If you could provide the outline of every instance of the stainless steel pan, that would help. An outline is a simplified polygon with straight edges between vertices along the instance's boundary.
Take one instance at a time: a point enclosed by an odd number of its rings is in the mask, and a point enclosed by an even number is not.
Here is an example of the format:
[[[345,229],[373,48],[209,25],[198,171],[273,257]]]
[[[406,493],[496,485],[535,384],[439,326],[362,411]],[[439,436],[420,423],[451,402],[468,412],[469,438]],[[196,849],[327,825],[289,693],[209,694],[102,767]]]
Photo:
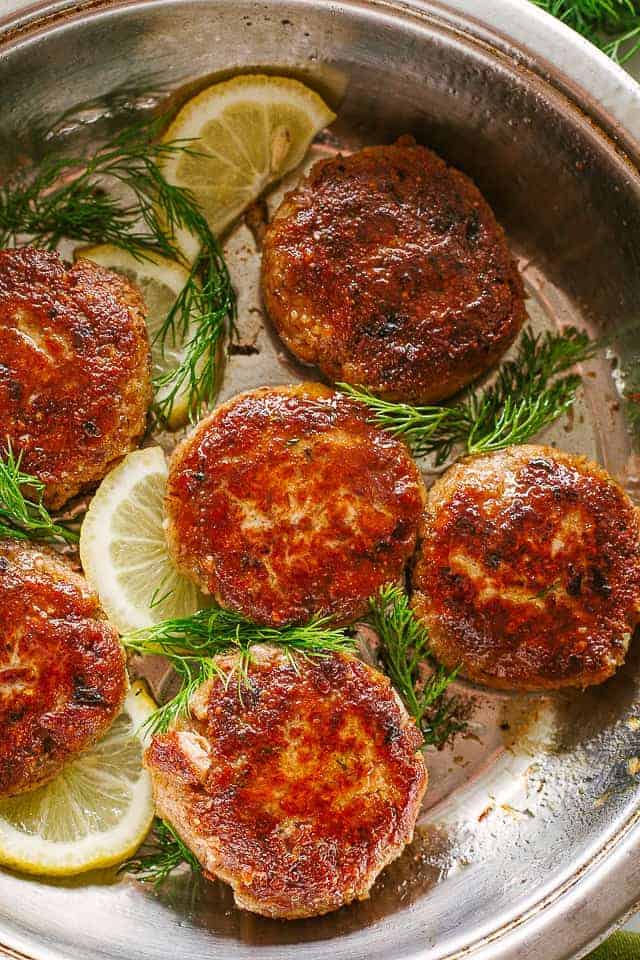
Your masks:
[[[638,494],[640,473],[620,402],[621,368],[634,361],[640,337],[628,329],[640,319],[640,94],[632,82],[587,44],[522,0],[327,2],[323,0],[164,0],[72,3],[61,0],[6,18],[0,31],[0,176],[26,156],[38,156],[52,145],[41,134],[51,119],[85,102],[80,119],[62,125],[55,140],[86,141],[170,95],[176,102],[214,77],[236,69],[268,68],[304,77],[336,105],[340,117],[328,149],[384,141],[409,131],[474,177],[505,225],[527,280],[531,318],[541,326],[571,322],[613,335],[613,347],[590,367],[583,400],[572,419],[559,425],[544,439],[594,456]],[[460,685],[472,708],[470,734],[448,750],[428,755],[432,783],[415,844],[383,877],[369,901],[310,922],[279,923],[234,910],[228,889],[219,884],[193,890],[186,878],[177,878],[160,894],[108,874],[48,883],[7,873],[0,876],[0,944],[37,960],[164,960],[168,956],[212,960],[313,960],[330,955],[335,960],[439,960],[456,957],[477,960],[559,960],[580,955],[640,900],[640,700],[640,649],[637,644],[621,674],[600,689],[555,697],[494,695]],[[239,287],[243,336],[258,345],[259,355],[232,357],[223,389],[225,397],[249,386],[304,377],[262,320],[256,282],[259,254],[251,231],[241,224],[228,239],[228,255]]]

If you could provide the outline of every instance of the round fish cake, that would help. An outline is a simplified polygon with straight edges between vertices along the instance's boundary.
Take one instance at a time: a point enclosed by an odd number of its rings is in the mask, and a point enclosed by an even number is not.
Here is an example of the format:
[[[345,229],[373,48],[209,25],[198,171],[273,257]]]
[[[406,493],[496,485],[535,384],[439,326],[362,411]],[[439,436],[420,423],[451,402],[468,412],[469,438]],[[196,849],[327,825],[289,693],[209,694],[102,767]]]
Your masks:
[[[397,580],[414,550],[425,493],[420,473],[404,444],[368,422],[368,412],[360,405],[315,383],[289,387],[262,388],[231,399],[206,418],[175,452],[170,463],[165,505],[169,548],[178,569],[222,605],[266,625],[303,622],[318,614],[331,615],[340,623],[353,621],[366,610],[368,598],[384,584]]]
[[[55,777],[64,763],[104,735],[119,712],[128,686],[124,655],[116,631],[104,620],[95,597],[82,577],[76,574],[60,556],[17,541],[0,541],[0,770],[0,796],[10,796],[40,786]]]
[[[277,647],[253,647],[245,688],[218,676],[202,685],[190,700],[190,716],[167,734],[155,736],[144,759],[152,777],[158,815],[170,822],[201,863],[206,873],[232,885],[237,906],[266,916],[292,919],[324,914],[356,899],[365,899],[379,872],[410,843],[428,779],[419,734],[386,677],[352,657],[336,654],[311,659],[295,655],[295,663]],[[238,654],[216,658],[218,667],[226,673],[239,669]]]
[[[362,385],[388,399],[420,403],[448,398],[494,365],[516,336],[526,318],[523,283],[494,214],[472,181],[407,136],[391,146],[379,146],[318,162],[298,188],[287,195],[266,232],[261,276],[265,303],[273,323],[288,347],[303,361],[317,365],[329,379]]]
[[[84,260],[68,267],[58,254],[27,247],[0,251],[0,452],[8,440],[16,453],[22,453],[22,467],[45,483],[45,503],[57,509],[83,489],[100,481],[113,464],[133,447],[144,432],[151,395],[149,343],[144,319],[145,307],[137,290],[124,278]]]
[[[492,687],[533,690],[597,684],[610,677],[625,658],[629,640],[640,618],[640,525],[638,513],[621,487],[600,467],[586,459],[543,446],[524,445],[491,455],[470,458],[452,467],[430,490],[419,557],[414,573],[414,609],[429,627],[434,655],[448,667],[460,666],[465,677]]]

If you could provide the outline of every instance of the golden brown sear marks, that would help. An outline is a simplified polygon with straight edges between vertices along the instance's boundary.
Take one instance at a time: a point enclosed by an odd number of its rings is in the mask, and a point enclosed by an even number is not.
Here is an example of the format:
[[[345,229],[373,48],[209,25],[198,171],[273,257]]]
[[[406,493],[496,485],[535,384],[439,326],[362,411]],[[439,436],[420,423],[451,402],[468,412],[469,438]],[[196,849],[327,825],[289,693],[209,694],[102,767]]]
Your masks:
[[[158,814],[170,822],[198,858],[207,874],[232,884],[237,906],[266,916],[292,919],[324,914],[356,899],[365,899],[378,874],[411,840],[428,777],[420,750],[421,737],[385,677],[354,658],[338,654],[312,659],[297,656],[293,664],[281,650],[263,646],[254,648],[245,689],[217,677],[201,686],[191,700],[191,717],[169,733],[154,738],[144,760],[152,776]],[[238,659],[236,655],[217,658],[222,671],[238,670]]]
[[[466,677],[492,687],[531,690],[598,684],[610,677],[624,660],[630,637],[640,618],[640,526],[636,509],[620,486],[601,468],[588,460],[547,447],[527,445],[464,461],[451,468],[430,490],[419,558],[414,574],[414,608],[429,626],[434,654],[449,668],[460,664]]]
[[[429,402],[451,396],[493,365],[518,334],[526,315],[522,281],[501,229],[487,203],[470,179],[406,136],[393,145],[367,148],[354,154],[320,161],[297,189],[286,196],[266,233],[262,266],[263,295],[269,315],[286,344],[302,360],[316,365],[331,379],[365,386],[386,398],[412,402]]]
[[[58,556],[15,541],[0,541],[0,796],[9,796],[31,789],[53,779],[67,760],[103,736],[119,712],[127,687],[124,656],[116,631],[103,619],[96,599],[85,582]]]
[[[413,552],[425,493],[420,473],[403,443],[369,423],[365,408],[319,385],[306,384],[293,387],[264,388],[233,398],[204,420],[176,451],[170,463],[166,502],[168,544],[177,567],[220,603],[260,623],[275,625],[306,621],[315,614],[333,615],[340,622],[351,622],[365,611],[368,598],[382,585],[397,579]]]
[[[145,308],[139,293],[126,279],[84,260],[68,267],[58,254],[27,247],[0,251],[0,449],[9,440],[15,452],[23,453],[23,468],[46,483],[45,500],[50,507],[59,507],[85,487],[97,483],[116,460],[132,449],[145,430],[147,408],[151,399],[149,344],[144,319]]]

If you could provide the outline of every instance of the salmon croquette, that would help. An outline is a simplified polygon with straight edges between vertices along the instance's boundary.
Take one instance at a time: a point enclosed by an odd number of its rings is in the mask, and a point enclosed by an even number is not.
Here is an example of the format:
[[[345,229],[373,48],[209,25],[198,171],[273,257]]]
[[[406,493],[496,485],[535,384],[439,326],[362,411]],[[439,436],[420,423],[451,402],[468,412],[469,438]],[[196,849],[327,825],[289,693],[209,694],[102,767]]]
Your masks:
[[[368,422],[368,411],[354,401],[314,383],[288,387],[261,388],[234,398],[217,409],[177,448],[170,463],[165,505],[168,545],[178,569],[222,605],[266,626],[305,622],[315,615],[331,615],[340,623],[349,623],[366,611],[368,598],[383,585],[398,579],[414,549],[425,496],[422,478],[404,443]]]
[[[430,489],[419,559],[414,572],[414,610],[429,628],[434,655],[448,667],[460,666],[468,679],[493,687],[525,690],[582,687],[603,682],[623,663],[631,636],[640,618],[640,525],[638,513],[622,488],[600,467],[586,459],[543,446],[526,445],[466,460],[453,467]]]
[[[319,161],[299,187],[286,196],[267,231],[263,250],[262,281],[266,309],[283,341],[300,360],[317,365],[329,379],[363,386],[384,398],[421,404],[450,397],[494,365],[516,336],[525,319],[524,287],[503,233],[486,201],[470,179],[409,138],[401,138],[395,145],[366,148],[354,154]]]
[[[22,455],[22,468],[45,483],[45,504],[56,509],[76,494],[101,480],[113,464],[135,446],[145,429],[147,410],[151,400],[150,355],[143,302],[137,290],[124,278],[82,259],[69,267],[58,254],[27,247],[0,251],[0,451],[9,441],[15,453]]]
[[[65,762],[101,738],[119,713],[127,688],[124,654],[117,633],[103,618],[96,598],[83,579],[72,570],[67,562],[51,551],[44,551],[17,541],[0,541],[0,768],[0,796],[7,797],[47,783],[57,775]]]
[[[152,777],[158,814],[170,822],[197,857],[207,875],[231,883],[237,906],[266,916],[291,919],[324,914],[354,900],[366,898],[379,872],[410,843],[428,778],[420,747],[422,738],[385,677],[353,657],[339,654],[311,658],[295,655],[295,661],[275,647],[254,646],[244,688],[217,675],[198,689],[190,701],[190,715],[167,734],[154,737],[144,759]],[[218,668],[226,674],[239,669],[237,654],[216,658]]]

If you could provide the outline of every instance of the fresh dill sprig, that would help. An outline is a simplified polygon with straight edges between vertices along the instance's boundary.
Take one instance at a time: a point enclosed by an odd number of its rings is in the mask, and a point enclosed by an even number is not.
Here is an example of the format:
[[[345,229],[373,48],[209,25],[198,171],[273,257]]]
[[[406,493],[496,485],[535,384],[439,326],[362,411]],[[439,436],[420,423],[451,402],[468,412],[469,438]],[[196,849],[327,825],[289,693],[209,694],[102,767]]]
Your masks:
[[[43,503],[44,483],[21,469],[21,455],[15,456],[9,445],[0,457],[0,537],[5,538],[25,540],[63,541],[67,543],[76,543],[79,538],[76,532],[53,520]],[[31,500],[25,494],[25,487],[37,499]]]
[[[157,889],[180,866],[187,865],[195,877],[201,876],[201,865],[195,856],[178,835],[170,824],[159,818],[155,818],[149,837],[138,854],[121,864],[117,871],[134,875],[139,881],[153,884]]]
[[[548,332],[536,335],[529,327],[524,330],[515,359],[502,363],[493,386],[478,394],[472,394],[465,403],[470,428],[466,441],[467,453],[487,452],[525,442],[568,410],[575,400],[582,379],[576,374],[562,375],[578,363],[587,361],[595,355],[599,345],[584,332],[571,327],[561,333]]]
[[[416,457],[437,453],[439,463],[445,460],[455,444],[464,442],[469,433],[470,427],[466,408],[461,404],[455,406],[419,405],[415,406],[407,403],[386,401],[377,397],[365,388],[352,385],[339,381],[336,386],[342,392],[370,408],[373,413],[372,419],[382,427],[395,435],[403,438],[407,443]]]
[[[227,267],[219,247],[204,218],[198,214],[196,231],[202,242],[200,254],[191,268],[189,279],[178,296],[155,337],[163,346],[184,343],[190,323],[196,318],[195,332],[185,343],[183,360],[177,367],[155,378],[154,387],[158,393],[162,392],[162,399],[157,399],[154,407],[157,418],[163,423],[169,420],[176,398],[188,387],[188,413],[191,421],[197,420],[198,411],[216,395],[221,375],[219,349],[226,336],[235,329],[236,299]]]
[[[186,282],[156,337],[162,345],[182,343],[195,320],[196,330],[185,345],[184,358],[178,367],[157,378],[155,385],[164,395],[156,406],[156,415],[161,422],[168,421],[177,395],[189,386],[189,416],[194,420],[201,406],[213,398],[219,382],[220,344],[235,326],[235,294],[219,245],[190,192],[168,182],[162,171],[162,162],[178,152],[198,154],[189,141],[162,142],[158,140],[167,118],[133,124],[107,141],[90,156],[50,154],[35,170],[23,169],[8,183],[0,187],[0,247],[16,246],[25,236],[31,244],[53,250],[62,239],[115,245],[141,261],[155,254],[178,260],[183,258],[173,239],[178,230],[186,230],[197,238],[201,249]]]
[[[532,0],[536,5],[565,23],[601,49],[615,62],[622,65],[640,50],[640,11],[635,0]]]
[[[193,205],[185,191],[168,183],[163,176],[159,165],[163,159],[188,148],[184,143],[156,143],[165,121],[159,119],[131,125],[119,132],[90,155],[64,155],[54,152],[43,159],[35,170],[23,167],[0,190],[0,247],[17,246],[25,234],[34,245],[52,250],[65,238],[88,243],[112,243],[142,260],[146,253],[157,253],[170,258],[180,257],[167,228],[178,222],[188,228]],[[126,199],[107,191],[118,183],[126,193]]]
[[[240,653],[237,672],[238,683],[242,686],[249,664],[251,647],[257,644],[272,644],[280,646],[291,658],[296,653],[311,657],[325,655],[332,652],[353,652],[356,643],[346,630],[332,626],[329,617],[318,617],[303,625],[288,625],[278,628],[259,626],[230,611],[219,608],[213,608],[198,611],[190,617],[169,619],[125,635],[122,641],[129,653],[140,655],[160,654],[166,657],[178,676],[179,688],[175,696],[151,715],[145,727],[152,733],[165,732],[175,720],[188,714],[191,697],[200,684],[215,675],[223,675],[226,683],[232,679],[223,673],[213,658],[220,654],[234,650]]]
[[[370,600],[368,621],[380,639],[379,660],[381,666],[398,692],[423,735],[426,745],[442,746],[456,733],[464,729],[465,724],[458,714],[460,706],[456,697],[445,697],[445,690],[455,678],[457,671],[447,671],[443,666],[434,666],[427,628],[415,617],[406,594],[400,587],[393,585],[384,588]],[[433,665],[433,674],[425,678],[423,671],[425,663]]]
[[[566,374],[570,368],[593,357],[599,345],[586,334],[571,327],[561,333],[549,332],[535,334],[528,326],[523,332],[515,358],[502,364],[492,385],[450,406],[426,405],[417,406],[381,400],[362,388],[339,383],[337,388],[372,409],[374,421],[394,434],[405,439],[417,457],[435,453],[438,466],[446,461],[456,446],[462,446],[467,454],[495,451],[510,445],[524,443],[567,411],[575,401],[581,378],[575,374]]]

